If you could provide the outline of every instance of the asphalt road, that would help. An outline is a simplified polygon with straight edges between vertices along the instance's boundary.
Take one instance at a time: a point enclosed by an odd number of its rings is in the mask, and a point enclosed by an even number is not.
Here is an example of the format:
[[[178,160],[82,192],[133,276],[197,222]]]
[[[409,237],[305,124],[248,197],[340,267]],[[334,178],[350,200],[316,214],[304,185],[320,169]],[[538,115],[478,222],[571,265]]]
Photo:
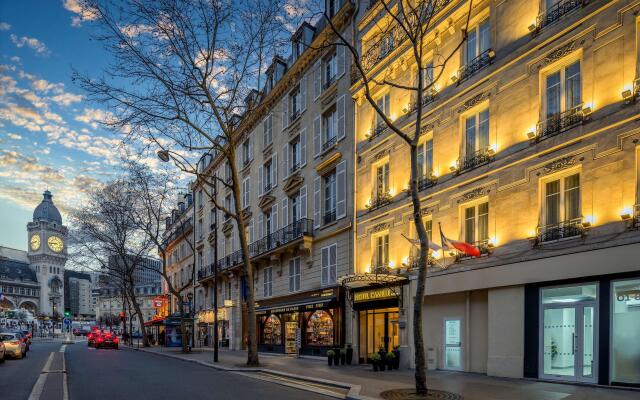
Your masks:
[[[93,349],[86,346],[86,341],[63,347],[61,342],[34,342],[27,357],[21,360],[8,360],[0,366],[0,400],[66,400],[63,396],[65,389],[63,368],[67,371],[68,398],[73,400],[86,399],[96,400],[133,399],[173,400],[178,399],[290,399],[311,400],[328,398],[316,394],[236,374],[219,371],[192,363],[132,350]],[[45,373],[40,373],[51,358]]]

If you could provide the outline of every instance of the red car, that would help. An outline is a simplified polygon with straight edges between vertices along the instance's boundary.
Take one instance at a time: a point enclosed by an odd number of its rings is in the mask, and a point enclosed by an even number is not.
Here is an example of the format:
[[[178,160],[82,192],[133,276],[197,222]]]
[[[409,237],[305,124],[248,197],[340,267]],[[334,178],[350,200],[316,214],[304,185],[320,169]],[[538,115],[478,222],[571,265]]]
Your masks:
[[[119,341],[118,337],[114,334],[110,332],[104,332],[97,335],[95,339],[95,343],[94,346],[96,349],[109,347],[113,348],[117,350],[118,349]]]
[[[99,337],[99,331],[95,330],[87,334],[87,342],[89,347],[90,347],[95,344],[95,340],[98,335]]]

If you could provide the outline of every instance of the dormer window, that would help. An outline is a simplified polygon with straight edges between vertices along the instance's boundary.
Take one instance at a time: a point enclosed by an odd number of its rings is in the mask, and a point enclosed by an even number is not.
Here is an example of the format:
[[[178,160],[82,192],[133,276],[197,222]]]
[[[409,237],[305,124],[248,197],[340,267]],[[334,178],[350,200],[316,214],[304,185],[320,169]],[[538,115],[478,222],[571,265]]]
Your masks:
[[[327,15],[331,18],[333,18],[339,9],[340,1],[338,0],[327,0]]]
[[[305,47],[302,37],[299,37],[294,41],[293,46],[293,50],[294,56],[296,59],[300,57],[303,54]]]

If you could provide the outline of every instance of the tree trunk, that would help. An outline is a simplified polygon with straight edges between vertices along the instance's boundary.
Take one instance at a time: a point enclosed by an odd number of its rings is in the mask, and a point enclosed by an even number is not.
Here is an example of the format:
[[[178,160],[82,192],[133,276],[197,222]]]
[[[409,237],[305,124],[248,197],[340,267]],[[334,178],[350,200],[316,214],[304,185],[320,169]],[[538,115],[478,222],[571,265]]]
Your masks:
[[[149,347],[149,343],[146,331],[146,328],[144,324],[143,314],[138,303],[132,288],[129,289],[130,295],[131,302],[135,310],[138,317],[141,332],[143,341],[143,347]]]
[[[184,316],[184,305],[182,301],[179,302],[180,319],[181,335],[182,351],[183,353],[187,353],[189,352],[188,341],[188,336],[186,330],[186,322]]]

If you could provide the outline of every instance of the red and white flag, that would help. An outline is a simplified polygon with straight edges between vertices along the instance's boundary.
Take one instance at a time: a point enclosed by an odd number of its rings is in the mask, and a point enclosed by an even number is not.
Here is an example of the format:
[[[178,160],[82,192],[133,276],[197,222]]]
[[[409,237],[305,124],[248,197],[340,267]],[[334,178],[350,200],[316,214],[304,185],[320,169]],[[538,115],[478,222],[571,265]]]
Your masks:
[[[455,249],[469,256],[480,257],[481,253],[479,248],[471,244],[465,242],[452,240],[448,238],[444,235],[442,231],[441,224],[439,223],[440,232],[441,238],[441,242],[443,249],[447,250],[451,250]]]

